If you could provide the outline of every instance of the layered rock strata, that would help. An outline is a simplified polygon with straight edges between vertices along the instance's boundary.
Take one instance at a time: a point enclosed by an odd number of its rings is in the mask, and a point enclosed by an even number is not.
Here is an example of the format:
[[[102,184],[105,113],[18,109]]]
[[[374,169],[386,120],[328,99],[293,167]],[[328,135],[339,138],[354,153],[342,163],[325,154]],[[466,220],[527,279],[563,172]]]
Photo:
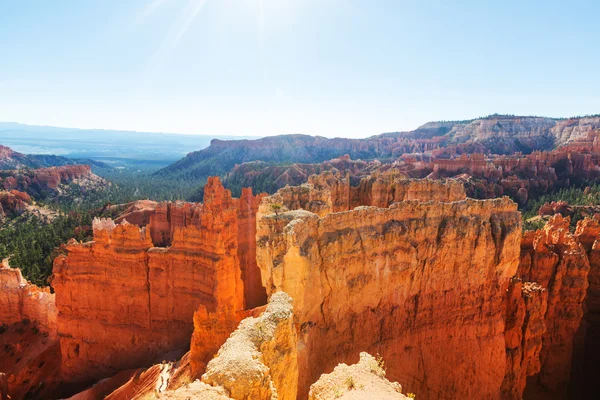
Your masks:
[[[8,260],[3,260],[0,269],[0,325],[9,325],[26,321],[33,323],[39,330],[48,333],[52,339],[56,336],[57,328],[57,310],[55,306],[55,295],[50,293],[49,288],[40,288],[29,283],[22,275],[20,270],[16,268],[10,268]]]
[[[0,268],[0,375],[4,375],[4,388],[0,387],[0,395],[9,396],[13,399],[30,398],[49,398],[56,395],[55,389],[61,360],[57,335],[57,310],[54,303],[54,296],[48,288],[43,289],[29,283],[22,276],[20,270],[9,267],[8,260],[4,260]]]
[[[584,304],[588,287],[588,273],[590,269],[588,258],[584,247],[569,230],[570,219],[557,214],[553,216],[542,230],[525,232],[521,246],[521,259],[517,276],[523,279],[536,282],[548,291],[547,309],[544,316],[546,328],[543,338],[540,356],[541,372],[530,379],[532,385],[538,385],[557,394],[566,395],[570,379],[573,357],[573,348],[576,334],[579,329],[584,312]]]
[[[19,215],[26,210],[28,205],[31,204],[32,200],[28,194],[14,190],[8,191],[0,191],[0,218],[13,214]]]
[[[37,191],[46,190],[56,190],[60,184],[66,184],[78,179],[89,177],[99,178],[91,172],[91,167],[87,165],[68,165],[70,166],[52,167],[20,171],[2,171],[0,174],[0,183],[6,191],[14,189],[26,192],[31,188]]]
[[[245,190],[243,199],[233,199],[228,191],[223,188],[219,179],[210,179],[205,189],[205,200],[203,205],[156,207],[156,212],[149,216],[149,225],[141,228],[124,220],[119,226],[110,220],[96,220],[94,224],[94,241],[87,243],[70,242],[67,246],[68,255],[55,259],[53,283],[56,293],[56,305],[59,311],[58,328],[63,359],[63,374],[66,381],[82,381],[109,376],[118,371],[147,365],[169,351],[187,347],[193,330],[193,314],[201,305],[210,313],[228,309],[238,312],[245,308],[243,275],[252,258],[254,213],[260,198]],[[167,236],[170,242],[170,247],[155,247],[154,240],[162,242]],[[246,265],[241,265],[240,251],[248,251]]]
[[[591,398],[600,391],[600,347],[600,224],[597,216],[593,219],[586,219],[578,222],[574,237],[583,245],[587,253],[590,267],[588,275],[588,284],[587,295],[584,307],[584,317],[580,329],[578,340],[579,351],[576,368],[573,369],[571,377],[574,389],[573,394]]]
[[[542,347],[543,336],[546,331],[545,316],[547,307],[548,293],[541,285],[533,282],[522,282],[518,277],[513,277],[507,291],[505,307],[505,331],[504,335],[506,346],[506,371],[502,386],[502,399],[521,399],[526,386],[527,378],[540,372],[540,354]]]
[[[332,213],[351,210],[359,206],[373,206],[386,208],[396,202],[411,200],[436,201],[442,201],[451,202],[465,199],[466,195],[463,184],[454,180],[448,180],[408,179],[398,171],[393,168],[382,173],[377,172],[361,180],[358,186],[352,186],[349,178],[328,172],[310,176],[307,183],[296,187],[285,187],[273,195],[265,198],[259,209],[259,214],[269,214],[275,211],[275,207],[280,206],[282,211],[302,209],[317,214],[320,218]]]
[[[516,204],[506,198],[486,201],[461,200],[445,187],[436,198],[427,190],[416,190],[414,199],[393,203],[387,208],[361,206],[350,211],[327,213],[309,206],[303,210],[266,214],[268,207],[258,220],[257,259],[262,272],[263,282],[269,293],[285,291],[295,299],[295,321],[300,330],[299,375],[299,391],[301,398],[307,395],[309,385],[340,362],[353,362],[360,351],[380,354],[391,363],[387,375],[421,398],[499,398],[506,371],[505,315],[503,311],[506,291],[519,263],[520,219]],[[266,206],[280,202],[290,210],[300,203],[292,196],[290,202],[280,193],[262,203]],[[388,193],[378,190],[369,193]]]

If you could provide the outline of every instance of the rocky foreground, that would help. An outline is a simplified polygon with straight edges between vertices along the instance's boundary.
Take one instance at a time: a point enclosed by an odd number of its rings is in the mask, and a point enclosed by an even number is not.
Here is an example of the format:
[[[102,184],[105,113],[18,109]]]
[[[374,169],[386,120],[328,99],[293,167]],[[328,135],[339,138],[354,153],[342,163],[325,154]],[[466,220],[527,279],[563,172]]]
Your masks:
[[[77,399],[205,398],[210,399],[358,399],[381,398],[455,399],[462,398],[511,399],[528,398],[581,398],[597,389],[600,298],[600,223],[590,218],[579,222],[575,232],[569,232],[569,220],[556,214],[540,231],[523,233],[517,205],[509,199],[470,200],[461,181],[407,180],[399,171],[365,177],[356,187],[347,179],[329,173],[311,177],[305,185],[284,188],[268,198],[246,190],[235,200],[216,177],[207,183],[204,204],[145,202],[131,205],[117,222],[99,219],[94,225],[94,241],[87,243],[69,242],[66,254],[54,260],[53,294],[30,285],[6,264],[0,271],[0,344],[5,349],[0,361],[0,387],[14,398],[56,398],[72,396]]]

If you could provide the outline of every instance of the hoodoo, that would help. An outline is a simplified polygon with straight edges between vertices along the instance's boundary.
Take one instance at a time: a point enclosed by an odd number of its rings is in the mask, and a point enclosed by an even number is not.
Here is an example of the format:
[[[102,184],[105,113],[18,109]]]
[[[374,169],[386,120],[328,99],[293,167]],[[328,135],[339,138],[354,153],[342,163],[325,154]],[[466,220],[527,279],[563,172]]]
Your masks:
[[[218,178],[210,179],[205,189],[204,205],[160,205],[151,213],[149,225],[142,227],[130,224],[125,219],[119,226],[110,220],[96,220],[94,224],[94,240],[89,243],[70,242],[67,247],[68,254],[55,259],[53,286],[56,291],[56,305],[59,311],[58,330],[63,358],[63,378],[67,381],[87,381],[112,375],[117,371],[147,365],[173,350],[184,349],[189,344],[193,329],[193,314],[202,305],[211,313],[223,309],[231,309],[237,312],[245,309],[244,277],[251,283],[247,287],[252,288],[253,260],[253,238],[254,214],[260,198],[245,190],[243,199],[233,199],[228,191],[223,188]],[[260,300],[259,292],[245,294],[253,303]],[[154,247],[155,241],[170,247]]]

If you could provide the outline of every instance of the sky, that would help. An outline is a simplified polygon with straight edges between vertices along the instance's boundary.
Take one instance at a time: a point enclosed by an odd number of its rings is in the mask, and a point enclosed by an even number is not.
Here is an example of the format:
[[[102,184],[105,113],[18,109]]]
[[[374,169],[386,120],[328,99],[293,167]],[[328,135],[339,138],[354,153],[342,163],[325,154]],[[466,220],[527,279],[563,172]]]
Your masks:
[[[432,120],[468,119],[495,113],[560,117],[600,113],[600,30],[598,1],[521,0],[517,1],[335,0],[0,0],[0,120],[40,125],[216,135],[261,136],[298,133],[335,137],[365,137],[384,132],[410,130]]]

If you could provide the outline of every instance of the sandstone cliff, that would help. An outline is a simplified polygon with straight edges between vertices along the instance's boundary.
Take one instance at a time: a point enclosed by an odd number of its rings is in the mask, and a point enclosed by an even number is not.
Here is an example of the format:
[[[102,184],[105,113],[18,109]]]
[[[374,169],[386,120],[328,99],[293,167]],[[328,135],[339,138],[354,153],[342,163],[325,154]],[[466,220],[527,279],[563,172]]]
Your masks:
[[[579,390],[575,390],[575,395],[590,396],[600,392],[600,349],[600,224],[597,216],[593,219],[586,219],[578,222],[575,237],[581,242],[587,253],[590,267],[588,275],[588,287],[586,301],[584,305],[584,317],[577,340],[579,354],[578,359],[574,359],[575,367],[571,376],[573,385]]]
[[[210,313],[225,309],[237,311],[244,310],[244,273],[250,289],[258,276],[247,277],[252,274],[254,213],[260,199],[247,190],[241,199],[233,199],[228,191],[223,188],[218,179],[210,179],[205,190],[205,201],[203,205],[158,205],[149,218],[149,225],[141,228],[124,220],[119,226],[110,220],[96,220],[94,224],[94,241],[87,243],[70,242],[67,246],[68,255],[55,259],[53,285],[56,291],[56,305],[60,313],[58,328],[63,359],[63,376],[66,381],[83,381],[109,376],[118,371],[148,365],[167,352],[186,347],[189,343],[193,328],[193,314],[202,304]],[[169,243],[170,247],[155,247],[154,240]],[[247,293],[247,298],[253,301],[260,297],[260,293]],[[240,251],[249,253],[240,258]]]
[[[49,196],[70,196],[73,189],[68,186],[70,183],[76,185],[77,189],[75,194],[80,195],[90,190],[95,190],[104,188],[108,183],[103,179],[91,172],[90,166],[86,165],[69,165],[65,166],[34,169],[0,171],[0,187],[7,191],[18,190],[16,191],[25,192],[36,199],[44,199]]]
[[[54,303],[54,294],[51,294],[48,288],[42,289],[28,283],[22,276],[19,269],[13,269],[8,266],[8,261],[4,260],[0,269],[0,374],[4,374],[8,388],[0,388],[0,396],[3,390],[15,400],[26,397],[33,398],[47,398],[57,395],[55,389],[61,362],[59,347],[56,337],[57,325],[57,310]]]
[[[359,206],[389,207],[393,203],[407,200],[438,201],[452,202],[465,199],[466,195],[463,184],[454,180],[445,181],[408,179],[394,168],[381,173],[377,172],[362,179],[357,187],[351,186],[350,178],[343,178],[330,172],[310,176],[307,183],[296,187],[285,187],[273,195],[264,199],[259,208],[260,215],[274,213],[274,205],[281,207],[281,211],[302,209],[323,216],[332,213],[351,210]]]
[[[532,385],[539,385],[559,394],[566,395],[571,373],[575,336],[580,326],[584,311],[584,302],[588,287],[589,262],[584,247],[569,231],[570,220],[557,214],[546,225],[544,229],[526,233],[523,238],[520,264],[517,275],[526,280],[536,282],[548,290],[548,302],[545,317],[546,332],[544,333],[540,358],[541,368],[539,373],[531,379]]]
[[[507,293],[505,307],[505,319],[506,369],[505,377],[502,383],[502,398],[509,399],[521,399],[527,383],[527,378],[540,372],[540,354],[542,347],[543,336],[546,331],[545,315],[547,307],[548,294],[546,289],[533,282],[523,282],[518,278],[512,277]]]
[[[27,209],[27,205],[31,204],[32,200],[28,194],[14,190],[9,191],[0,191],[0,219],[8,215],[20,215]]]
[[[503,156],[492,154],[484,146],[480,149],[458,149],[462,144],[443,148],[443,152],[423,150],[413,153],[401,153],[391,162],[351,160],[348,155],[321,163],[309,164],[275,165],[263,162],[252,162],[236,166],[226,177],[226,185],[236,190],[243,184],[271,193],[287,185],[300,185],[310,179],[310,175],[326,171],[346,177],[355,185],[363,178],[393,169],[407,178],[422,178],[427,177],[432,179],[457,178],[465,183],[465,188],[469,197],[484,199],[500,197],[507,195],[520,204],[525,204],[528,200],[561,188],[567,188],[575,184],[590,184],[600,177],[600,129],[590,130],[589,126],[567,144],[550,151],[536,151],[529,154],[518,152]]]
[[[285,291],[295,299],[295,323],[300,327],[299,388],[301,396],[306,396],[310,384],[318,379],[319,375],[341,362],[353,362],[360,351],[379,353],[389,362],[388,376],[421,398],[500,398],[502,382],[506,373],[506,352],[503,304],[510,279],[516,272],[519,260],[520,218],[516,205],[507,199],[485,201],[467,200],[455,201],[454,192],[442,191],[435,201],[429,201],[430,192],[416,190],[414,199],[391,204],[389,208],[359,207],[351,211],[316,214],[301,210],[275,214],[262,214],[258,221],[257,257],[265,286],[269,292]],[[287,208],[296,203],[283,201]]]
[[[9,267],[8,260],[3,260],[0,270],[0,325],[9,325],[21,322],[26,320],[36,325],[38,329],[49,334],[52,339],[56,336],[56,328],[57,312],[54,299],[55,295],[50,293],[49,288],[40,288],[27,282],[23,277],[19,269],[14,269]]]

